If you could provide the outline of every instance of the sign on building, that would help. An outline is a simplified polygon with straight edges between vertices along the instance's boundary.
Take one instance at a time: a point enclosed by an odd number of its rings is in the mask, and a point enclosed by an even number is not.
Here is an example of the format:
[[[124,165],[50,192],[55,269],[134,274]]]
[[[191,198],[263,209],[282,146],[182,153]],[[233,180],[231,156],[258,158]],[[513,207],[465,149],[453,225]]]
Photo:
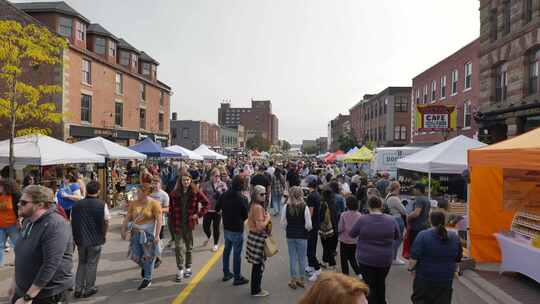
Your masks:
[[[457,111],[455,110],[455,106],[435,105],[417,105],[416,118],[416,129],[420,132],[443,131],[450,131],[455,129],[457,124]]]

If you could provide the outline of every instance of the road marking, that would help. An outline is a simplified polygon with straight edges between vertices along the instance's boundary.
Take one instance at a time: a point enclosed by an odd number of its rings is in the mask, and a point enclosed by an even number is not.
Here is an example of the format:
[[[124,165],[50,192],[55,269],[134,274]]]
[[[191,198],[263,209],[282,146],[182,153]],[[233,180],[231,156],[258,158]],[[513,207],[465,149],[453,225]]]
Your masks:
[[[219,260],[222,255],[224,250],[224,246],[220,246],[219,250],[216,252],[214,254],[211,258],[196,275],[190,282],[180,293],[172,303],[173,304],[182,304],[186,300],[193,290],[200,282],[217,261]]]

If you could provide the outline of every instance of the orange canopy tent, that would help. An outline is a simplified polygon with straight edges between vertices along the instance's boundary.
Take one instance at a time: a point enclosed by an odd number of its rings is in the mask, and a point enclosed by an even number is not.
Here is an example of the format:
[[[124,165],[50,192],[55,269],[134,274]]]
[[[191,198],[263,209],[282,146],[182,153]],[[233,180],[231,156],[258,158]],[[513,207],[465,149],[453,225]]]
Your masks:
[[[332,162],[336,160],[338,156],[346,154],[345,153],[345,152],[341,150],[338,150],[334,153],[332,153],[328,155],[328,156],[324,158],[324,161],[328,163],[328,162]]]
[[[468,151],[468,162],[471,180],[469,213],[471,256],[480,262],[501,262],[501,253],[493,233],[509,230],[516,210],[505,208],[503,198],[505,169],[530,170],[540,170],[540,127],[529,132],[496,144]]]

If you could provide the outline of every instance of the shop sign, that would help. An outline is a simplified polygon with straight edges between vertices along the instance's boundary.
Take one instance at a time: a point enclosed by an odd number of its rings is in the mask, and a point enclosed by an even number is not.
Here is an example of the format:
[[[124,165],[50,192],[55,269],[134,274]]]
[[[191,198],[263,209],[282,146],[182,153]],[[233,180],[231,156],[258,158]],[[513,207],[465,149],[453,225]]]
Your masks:
[[[107,138],[129,139],[133,138],[137,138],[137,132],[121,130],[108,129],[87,127],[82,126],[70,125],[70,136],[75,137],[85,137],[90,138],[99,136]]]
[[[418,105],[416,113],[416,129],[421,132],[434,131],[449,131],[454,130],[457,124],[457,113],[454,106],[436,105]]]

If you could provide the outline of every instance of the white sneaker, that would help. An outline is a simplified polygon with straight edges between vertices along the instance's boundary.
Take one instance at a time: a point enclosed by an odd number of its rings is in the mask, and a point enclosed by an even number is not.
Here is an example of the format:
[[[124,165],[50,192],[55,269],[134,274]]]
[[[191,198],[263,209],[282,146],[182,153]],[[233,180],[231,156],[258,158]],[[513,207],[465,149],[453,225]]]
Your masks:
[[[320,268],[319,270],[314,271],[312,275],[310,276],[308,280],[311,282],[315,282],[318,278],[318,277],[321,273],[321,272]]]
[[[393,262],[392,264],[395,265],[405,265],[406,263],[402,260],[400,258],[396,258]]]
[[[177,270],[176,278],[176,282],[181,282],[184,276],[184,271],[182,270]]]
[[[363,281],[363,277],[362,274],[358,274],[358,278]]]
[[[218,245],[214,245],[212,248],[212,252],[217,252],[218,250]]]
[[[313,267],[308,266],[305,268],[305,272],[311,275],[315,270]]]

